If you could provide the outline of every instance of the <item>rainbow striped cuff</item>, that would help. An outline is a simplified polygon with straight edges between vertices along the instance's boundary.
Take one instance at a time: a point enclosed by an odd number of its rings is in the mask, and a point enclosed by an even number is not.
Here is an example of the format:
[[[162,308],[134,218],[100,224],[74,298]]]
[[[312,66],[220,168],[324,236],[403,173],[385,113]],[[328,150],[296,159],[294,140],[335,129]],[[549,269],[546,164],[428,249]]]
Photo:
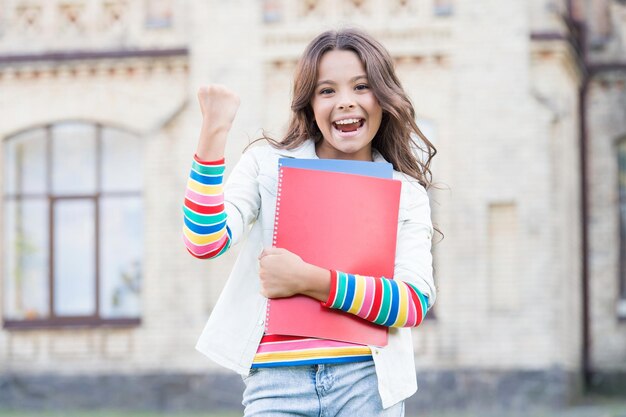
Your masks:
[[[326,307],[337,309],[350,313],[374,323],[389,327],[415,327],[421,324],[427,312],[428,304],[428,297],[421,293],[413,284],[393,279],[348,274],[338,271],[331,270],[331,280],[329,296],[326,302],[321,304]]]
[[[203,161],[195,154],[188,180],[183,208],[184,218],[183,237],[187,250],[195,257],[205,259],[215,258],[227,251],[231,244],[232,234],[226,223],[226,215],[224,206],[223,183],[223,176],[225,168],[225,158],[215,161]]]

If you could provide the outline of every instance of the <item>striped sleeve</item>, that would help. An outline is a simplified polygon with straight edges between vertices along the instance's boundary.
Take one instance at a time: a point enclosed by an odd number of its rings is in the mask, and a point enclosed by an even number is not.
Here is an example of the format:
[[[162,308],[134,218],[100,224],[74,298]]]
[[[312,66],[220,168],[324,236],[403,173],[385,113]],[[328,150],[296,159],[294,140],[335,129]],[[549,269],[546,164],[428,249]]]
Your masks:
[[[183,236],[186,248],[193,256],[203,259],[209,259],[217,257],[229,249],[231,243],[231,233],[226,223],[226,214],[224,206],[223,181],[223,176],[225,168],[224,159],[213,161],[203,161],[194,155],[191,171],[188,179],[183,208],[184,217]]]
[[[331,286],[328,300],[321,304],[326,307],[337,309],[356,315],[371,322],[388,327],[415,327],[421,324],[427,312],[428,304],[428,298],[412,284],[398,280],[349,274],[331,270]]]

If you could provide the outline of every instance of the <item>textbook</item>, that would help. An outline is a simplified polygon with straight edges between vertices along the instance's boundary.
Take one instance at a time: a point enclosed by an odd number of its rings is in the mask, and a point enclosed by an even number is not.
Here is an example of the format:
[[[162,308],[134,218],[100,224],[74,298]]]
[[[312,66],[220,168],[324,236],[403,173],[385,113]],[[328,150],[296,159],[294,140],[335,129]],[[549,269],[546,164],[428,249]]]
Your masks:
[[[356,274],[392,278],[394,270],[398,216],[401,182],[396,180],[320,169],[297,168],[283,164],[279,169],[279,174],[273,245],[294,252],[306,262],[325,268]],[[323,307],[319,301],[302,295],[287,298],[272,299],[268,301],[266,333],[322,338],[384,347],[387,343],[387,328],[375,324],[343,311]]]
[[[327,171],[348,173],[380,178],[386,178],[391,179],[393,175],[393,168],[391,163],[385,162],[372,162],[353,160],[321,159],[279,158],[279,168],[283,166],[288,167],[302,168]]]

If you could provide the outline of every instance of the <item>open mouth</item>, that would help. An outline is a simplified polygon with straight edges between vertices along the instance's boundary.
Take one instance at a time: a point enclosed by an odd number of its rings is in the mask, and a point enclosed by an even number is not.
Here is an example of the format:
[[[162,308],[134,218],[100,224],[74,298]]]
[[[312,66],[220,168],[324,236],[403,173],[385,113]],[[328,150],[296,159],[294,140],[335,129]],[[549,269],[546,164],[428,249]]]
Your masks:
[[[353,132],[357,130],[364,125],[365,119],[359,119],[353,118],[355,119],[346,119],[337,121],[332,123],[333,127],[338,130],[344,133]]]

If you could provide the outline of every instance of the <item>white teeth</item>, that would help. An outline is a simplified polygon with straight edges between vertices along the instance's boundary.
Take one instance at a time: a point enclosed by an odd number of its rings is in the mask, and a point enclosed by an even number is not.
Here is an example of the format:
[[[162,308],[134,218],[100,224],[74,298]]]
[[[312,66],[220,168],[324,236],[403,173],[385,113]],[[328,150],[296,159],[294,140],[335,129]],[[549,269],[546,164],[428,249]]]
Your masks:
[[[357,123],[361,120],[359,119],[345,119],[337,121],[336,120],[335,124],[340,125],[352,124]]]

